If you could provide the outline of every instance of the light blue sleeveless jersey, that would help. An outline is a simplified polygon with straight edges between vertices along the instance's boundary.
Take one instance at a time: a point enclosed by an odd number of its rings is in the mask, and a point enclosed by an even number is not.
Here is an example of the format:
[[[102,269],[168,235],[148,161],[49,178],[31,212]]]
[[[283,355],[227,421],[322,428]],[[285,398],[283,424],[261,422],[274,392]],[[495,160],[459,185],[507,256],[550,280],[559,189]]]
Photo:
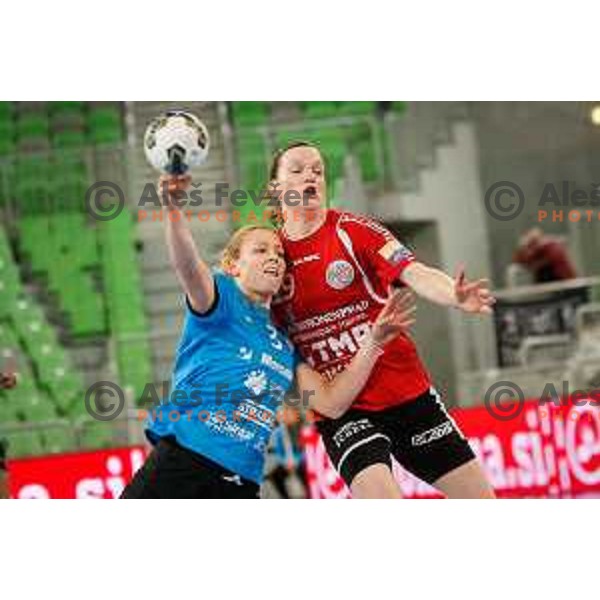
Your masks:
[[[250,301],[243,293],[233,278],[218,271],[214,273],[217,296],[214,307],[204,315],[196,314],[186,300],[186,316],[174,363],[170,397],[159,407],[151,410],[145,432],[153,444],[161,437],[174,436],[180,445],[202,455],[247,479],[260,483],[263,477],[264,454],[285,393],[290,388],[299,359],[289,339],[272,324],[269,310]]]

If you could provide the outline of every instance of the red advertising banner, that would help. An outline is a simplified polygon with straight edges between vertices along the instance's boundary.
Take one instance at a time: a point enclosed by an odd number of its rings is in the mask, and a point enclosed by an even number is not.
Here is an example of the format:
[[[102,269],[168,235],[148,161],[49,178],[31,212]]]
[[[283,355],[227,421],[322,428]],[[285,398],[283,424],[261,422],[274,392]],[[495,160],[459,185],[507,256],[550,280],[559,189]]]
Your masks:
[[[489,413],[484,406],[450,411],[452,416],[466,436],[483,465],[490,481],[499,497],[600,497],[600,410],[597,400],[579,400],[575,403],[564,399],[560,405],[558,401],[540,405],[537,400],[524,402],[521,412],[509,420],[500,420]],[[311,425],[303,431],[303,437],[309,493],[311,498],[350,498],[349,491],[331,464],[316,430]],[[435,490],[412,476],[395,463],[394,473],[405,498],[427,498],[442,497]]]
[[[74,499],[118,498],[125,486],[130,480],[133,474],[144,462],[147,452],[143,446],[96,451],[12,460],[8,461],[10,496],[16,499]]]
[[[525,402],[519,414],[508,420],[499,420],[482,407],[452,410],[452,416],[467,437],[485,469],[489,479],[500,497],[600,497],[600,408],[591,400],[577,401],[580,407],[569,401],[561,405],[549,403],[541,406],[537,401]],[[146,457],[146,447],[133,447],[12,460],[8,462],[11,497],[19,499],[34,498],[117,498]],[[350,498],[349,491],[331,464],[315,427],[307,426],[302,433],[309,493],[311,498]],[[440,496],[434,489],[412,476],[394,462],[394,473],[405,498],[434,498]]]

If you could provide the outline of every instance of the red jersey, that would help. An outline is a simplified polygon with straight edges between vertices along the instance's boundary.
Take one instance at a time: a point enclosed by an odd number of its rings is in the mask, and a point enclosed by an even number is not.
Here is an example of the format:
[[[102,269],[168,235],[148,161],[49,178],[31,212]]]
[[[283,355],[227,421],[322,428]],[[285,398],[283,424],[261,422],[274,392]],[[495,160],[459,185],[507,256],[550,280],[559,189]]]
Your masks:
[[[577,277],[577,273],[569,256],[566,248],[563,242],[556,238],[549,236],[543,236],[541,240],[536,241],[518,249],[513,258],[513,262],[523,265],[531,270],[534,274],[536,283],[565,280]]]
[[[289,240],[282,230],[280,234],[288,262],[288,270],[280,294],[272,301],[275,320],[284,328],[306,362],[330,380],[346,367],[358,350],[360,342],[369,331],[386,301],[390,284],[399,278],[405,267],[415,260],[414,255],[405,247],[381,224],[366,217],[329,209],[324,224],[307,238],[295,241]],[[386,346],[367,383],[355,401],[352,407],[370,410],[382,410],[418,397],[431,387],[430,379],[418,355],[414,342],[407,334],[401,334]]]

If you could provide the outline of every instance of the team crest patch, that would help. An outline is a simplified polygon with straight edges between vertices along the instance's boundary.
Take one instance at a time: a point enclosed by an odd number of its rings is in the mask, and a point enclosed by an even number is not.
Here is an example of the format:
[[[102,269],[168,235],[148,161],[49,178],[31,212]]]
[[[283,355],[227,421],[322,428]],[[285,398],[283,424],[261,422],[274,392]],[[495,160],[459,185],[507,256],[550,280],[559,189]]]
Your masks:
[[[412,256],[411,252],[399,242],[396,240],[391,240],[384,245],[379,251],[379,254],[387,261],[393,265],[396,265],[409,258]]]
[[[329,264],[326,273],[326,280],[329,286],[337,290],[343,289],[351,284],[355,278],[354,268],[350,263],[344,260],[338,260]]]

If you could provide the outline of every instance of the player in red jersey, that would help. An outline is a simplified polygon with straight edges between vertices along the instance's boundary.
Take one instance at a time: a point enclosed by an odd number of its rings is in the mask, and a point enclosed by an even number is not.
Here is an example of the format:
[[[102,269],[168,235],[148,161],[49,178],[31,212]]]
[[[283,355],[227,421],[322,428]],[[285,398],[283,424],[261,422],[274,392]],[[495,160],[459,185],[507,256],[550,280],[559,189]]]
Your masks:
[[[383,226],[370,218],[327,208],[324,164],[319,150],[311,144],[298,143],[276,153],[269,178],[279,194],[283,221],[281,236],[289,266],[287,278],[273,307],[276,316],[307,362],[322,374],[332,377],[352,359],[385,301],[391,285],[405,285],[430,301],[472,313],[489,314],[494,300],[484,279],[469,283],[462,268],[454,280],[441,271],[424,265]],[[419,357],[412,338],[402,333],[386,350],[354,404],[340,419],[321,419],[317,425],[333,464],[349,486],[354,497],[401,497],[400,490],[392,475],[391,455],[416,476],[434,486],[448,497],[494,497],[493,492],[467,441],[448,414]]]

